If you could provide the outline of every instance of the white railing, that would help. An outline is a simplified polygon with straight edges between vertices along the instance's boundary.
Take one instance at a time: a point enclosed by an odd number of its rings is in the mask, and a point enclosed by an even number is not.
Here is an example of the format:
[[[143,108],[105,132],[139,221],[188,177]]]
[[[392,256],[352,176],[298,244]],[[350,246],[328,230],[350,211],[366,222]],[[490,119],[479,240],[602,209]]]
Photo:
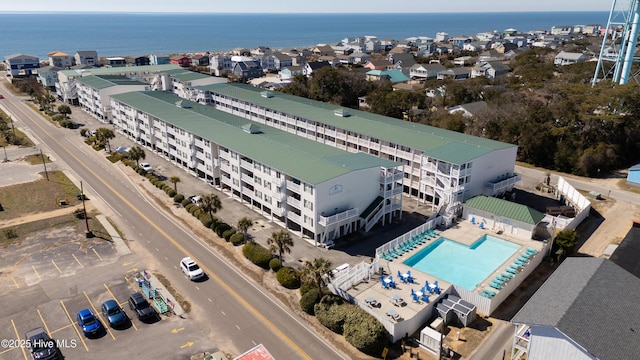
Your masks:
[[[288,196],[286,201],[287,203],[288,204],[293,206],[299,209],[301,209],[301,202],[295,198],[291,196]]]
[[[498,192],[504,189],[507,189],[513,187],[517,182],[521,181],[521,174],[514,174],[514,175],[508,178],[499,181],[493,182],[494,181],[488,182],[488,187],[490,188],[491,192]]]
[[[404,173],[400,171],[399,171],[391,175],[381,175],[379,178],[379,182],[384,184],[385,183],[390,183],[396,181],[400,181],[404,178]]]
[[[355,217],[359,217],[359,212],[358,208],[353,208],[355,209],[351,209],[326,217],[321,215],[317,223],[323,226],[327,226],[338,222],[347,220]]]
[[[300,188],[301,188],[300,184],[297,184],[289,180],[286,181],[286,186],[288,190],[291,190],[297,193],[300,193]]]
[[[301,224],[301,216],[297,214],[292,211],[288,211],[290,212],[287,212],[287,217],[291,220],[297,223],[297,224]]]
[[[396,247],[400,244],[413,238],[414,237],[422,234],[428,230],[435,228],[436,224],[438,224],[440,220],[440,217],[430,220],[425,223],[394,239],[384,244],[376,249],[375,256],[375,262],[377,263],[384,253]]]

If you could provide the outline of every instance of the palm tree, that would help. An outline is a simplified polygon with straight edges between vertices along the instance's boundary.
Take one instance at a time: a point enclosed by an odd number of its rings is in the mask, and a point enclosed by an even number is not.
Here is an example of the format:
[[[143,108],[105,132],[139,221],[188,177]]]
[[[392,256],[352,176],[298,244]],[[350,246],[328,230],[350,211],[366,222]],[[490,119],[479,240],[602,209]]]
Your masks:
[[[246,217],[243,217],[243,218],[239,220],[237,226],[243,235],[243,241],[246,242],[246,235],[249,229],[253,226],[253,222],[250,218]]]
[[[136,166],[139,166],[139,160],[144,159],[145,159],[146,155],[143,149],[137,146],[134,147],[129,150],[129,157],[132,159],[136,162]]]
[[[169,180],[170,183],[174,184],[174,190],[177,194],[177,183],[181,182],[181,181],[180,177],[176,176],[171,176]]]
[[[200,203],[199,207],[201,211],[208,213],[213,220],[213,214],[222,208],[221,202],[218,196],[214,194],[210,193],[211,194],[205,194],[201,196]]]
[[[322,292],[322,288],[325,284],[324,277],[331,277],[331,270],[332,265],[331,261],[321,257],[319,258],[315,258],[311,261],[306,260],[302,272],[302,277],[304,281],[311,283],[317,286],[320,295]]]
[[[271,237],[267,239],[267,243],[270,247],[269,246],[270,251],[279,253],[279,258],[282,262],[282,257],[283,253],[291,253],[291,248],[294,244],[292,239],[289,233],[285,230],[281,230],[272,233]]]
[[[111,152],[110,144],[110,140],[115,138],[115,134],[112,130],[107,128],[101,127],[96,130],[96,134],[95,136],[98,141],[106,143],[108,147],[109,152]]]

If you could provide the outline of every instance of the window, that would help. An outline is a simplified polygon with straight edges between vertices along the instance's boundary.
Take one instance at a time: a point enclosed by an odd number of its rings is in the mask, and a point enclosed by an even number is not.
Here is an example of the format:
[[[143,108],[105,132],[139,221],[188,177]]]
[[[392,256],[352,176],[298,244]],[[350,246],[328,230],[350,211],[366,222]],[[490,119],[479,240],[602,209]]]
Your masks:
[[[237,173],[238,173],[238,167],[236,165],[232,165],[232,172]]]
[[[256,176],[254,179],[254,182],[259,185],[262,185],[262,181],[261,178],[260,178]]]
[[[313,194],[313,187],[310,185],[305,183],[304,186],[304,191],[310,194]]]
[[[304,215],[304,223],[311,224],[309,225],[313,226],[313,219],[309,217],[306,215]]]
[[[310,201],[306,199],[304,199],[304,207],[310,209],[308,210],[313,210],[313,203]]]

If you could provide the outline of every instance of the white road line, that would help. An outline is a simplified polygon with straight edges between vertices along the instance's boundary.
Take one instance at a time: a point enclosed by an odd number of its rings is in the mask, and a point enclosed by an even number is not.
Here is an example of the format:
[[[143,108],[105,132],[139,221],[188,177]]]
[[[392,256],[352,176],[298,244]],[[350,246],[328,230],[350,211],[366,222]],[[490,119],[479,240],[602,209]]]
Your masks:
[[[235,325],[238,330],[242,330],[241,329],[237,324]]]
[[[208,298],[209,303],[210,302],[213,302],[211,298]]]
[[[226,316],[226,313],[223,311],[221,311],[222,315]]]

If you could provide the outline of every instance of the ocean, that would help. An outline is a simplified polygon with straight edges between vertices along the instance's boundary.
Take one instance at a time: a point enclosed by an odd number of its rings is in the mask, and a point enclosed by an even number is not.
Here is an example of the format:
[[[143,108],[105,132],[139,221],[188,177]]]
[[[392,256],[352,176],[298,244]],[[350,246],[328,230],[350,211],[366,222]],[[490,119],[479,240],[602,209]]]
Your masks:
[[[73,55],[77,50],[96,50],[99,56],[147,55],[153,53],[180,53],[230,50],[237,47],[254,48],[258,46],[266,46],[273,49],[289,47],[311,46],[321,43],[332,43],[350,36],[374,35],[381,39],[403,39],[414,36],[435,37],[436,32],[446,32],[452,36],[471,35],[481,32],[514,28],[520,31],[548,30],[555,25],[601,24],[605,28],[609,12],[537,12],[497,13],[416,13],[394,14],[258,14],[129,13],[0,13],[0,59],[12,54],[21,53],[37,56],[43,61],[49,52],[62,51]]]

